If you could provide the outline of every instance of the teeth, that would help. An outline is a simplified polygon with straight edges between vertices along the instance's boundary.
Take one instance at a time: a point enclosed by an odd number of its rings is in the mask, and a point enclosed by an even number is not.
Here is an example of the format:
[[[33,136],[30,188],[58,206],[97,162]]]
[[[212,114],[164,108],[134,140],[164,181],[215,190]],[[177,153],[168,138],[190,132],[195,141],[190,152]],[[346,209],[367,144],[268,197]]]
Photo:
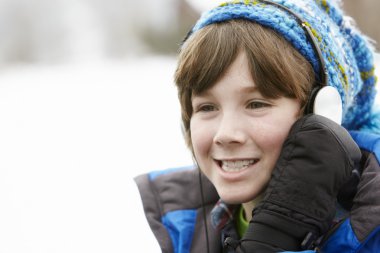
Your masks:
[[[222,163],[222,168],[223,170],[228,172],[233,171],[239,171],[246,168],[250,165],[255,163],[255,160],[253,159],[251,160],[246,160],[228,161],[221,161]]]

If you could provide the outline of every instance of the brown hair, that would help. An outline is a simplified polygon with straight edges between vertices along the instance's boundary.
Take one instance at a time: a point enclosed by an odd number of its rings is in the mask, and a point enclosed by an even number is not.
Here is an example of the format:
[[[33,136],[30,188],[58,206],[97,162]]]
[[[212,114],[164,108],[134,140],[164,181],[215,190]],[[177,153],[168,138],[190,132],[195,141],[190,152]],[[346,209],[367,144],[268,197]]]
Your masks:
[[[193,112],[192,103],[192,94],[199,94],[212,87],[223,74],[241,51],[246,52],[252,77],[262,95],[269,98],[285,97],[299,99],[302,109],[306,105],[307,99],[315,79],[314,73],[310,63],[281,36],[274,31],[251,21],[238,19],[220,23],[215,23],[205,27],[191,35],[184,44],[179,55],[178,65],[175,74],[175,81],[181,106],[181,111],[185,137],[187,145],[191,148],[190,120]]]

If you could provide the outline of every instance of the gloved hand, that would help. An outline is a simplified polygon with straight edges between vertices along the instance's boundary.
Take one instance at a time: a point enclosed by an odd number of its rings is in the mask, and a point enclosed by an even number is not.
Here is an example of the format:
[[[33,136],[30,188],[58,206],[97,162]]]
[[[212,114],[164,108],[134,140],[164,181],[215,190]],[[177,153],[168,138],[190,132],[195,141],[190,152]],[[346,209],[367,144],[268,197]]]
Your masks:
[[[349,178],[356,165],[360,162],[361,153],[359,148],[345,129],[327,118],[312,114],[303,117],[295,122],[291,129],[288,137],[285,141],[279,158],[272,173],[272,177],[264,193],[263,201],[252,211],[253,216],[247,231],[236,247],[235,252],[264,252],[295,251],[313,248],[313,243],[330,228],[336,209],[336,199],[339,189]]]

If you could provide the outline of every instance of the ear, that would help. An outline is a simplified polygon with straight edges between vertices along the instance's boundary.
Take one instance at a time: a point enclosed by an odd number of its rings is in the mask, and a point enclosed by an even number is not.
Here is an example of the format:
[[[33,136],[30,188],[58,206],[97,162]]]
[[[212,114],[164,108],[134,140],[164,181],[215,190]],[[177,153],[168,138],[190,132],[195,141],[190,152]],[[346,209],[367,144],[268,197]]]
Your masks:
[[[337,89],[331,86],[324,86],[317,90],[314,94],[314,98],[310,102],[314,103],[311,105],[312,113],[326,117],[340,125],[341,125],[342,121],[342,102],[341,97]]]

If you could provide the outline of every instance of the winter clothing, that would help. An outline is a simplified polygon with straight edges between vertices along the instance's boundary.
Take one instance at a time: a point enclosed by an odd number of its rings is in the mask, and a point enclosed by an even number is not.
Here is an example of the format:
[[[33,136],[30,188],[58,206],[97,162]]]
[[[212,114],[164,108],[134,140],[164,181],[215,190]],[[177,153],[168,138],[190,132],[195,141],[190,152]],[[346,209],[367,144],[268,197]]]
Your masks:
[[[136,177],[135,180],[139,189],[147,219],[152,230],[157,239],[162,250],[165,253],[205,252],[206,246],[205,228],[202,210],[202,205],[201,196],[198,178],[198,171],[192,167],[183,167],[154,172]],[[210,252],[221,252],[220,233],[215,233],[211,223],[210,212],[219,198],[214,186],[202,175],[203,188],[205,200],[204,206],[207,216],[207,225],[209,233],[209,238]]]
[[[140,176],[135,179],[140,191],[146,216],[163,252],[168,253],[206,252],[206,242],[204,222],[203,218],[198,177],[198,171],[190,167],[154,172]],[[362,150],[362,158],[360,164],[360,181],[351,199],[353,204],[348,217],[343,213],[337,211],[336,218],[340,219],[333,229],[326,233],[323,241],[320,246],[321,252],[326,253],[340,252],[344,253],[348,252],[367,253],[380,251],[380,165],[380,136],[361,132],[351,132],[351,135]],[[237,235],[232,215],[227,215],[221,230],[215,229],[211,224],[211,211],[219,199],[214,187],[206,178],[202,177],[205,201],[205,208],[207,216],[207,225],[209,233],[209,244],[211,253],[222,252],[222,244],[227,236]],[[231,214],[235,207],[224,206],[219,203],[222,208]],[[223,215],[219,215],[219,219],[223,219]],[[304,251],[308,253],[317,251]],[[356,184],[352,183],[352,189]]]

